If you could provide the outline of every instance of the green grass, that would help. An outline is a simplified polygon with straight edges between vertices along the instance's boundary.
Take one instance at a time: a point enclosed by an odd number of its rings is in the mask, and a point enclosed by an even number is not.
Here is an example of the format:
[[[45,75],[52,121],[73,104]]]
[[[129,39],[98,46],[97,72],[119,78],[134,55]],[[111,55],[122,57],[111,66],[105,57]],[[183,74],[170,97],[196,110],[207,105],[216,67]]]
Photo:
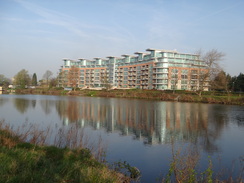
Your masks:
[[[84,182],[91,183],[96,182],[100,183],[117,182],[121,182],[117,172],[111,170],[104,164],[97,161],[93,156],[90,150],[85,148],[81,149],[58,148],[54,146],[38,146],[33,144],[22,142],[11,131],[0,129],[0,183],[34,182],[36,183],[41,182],[49,183],[54,182]]]

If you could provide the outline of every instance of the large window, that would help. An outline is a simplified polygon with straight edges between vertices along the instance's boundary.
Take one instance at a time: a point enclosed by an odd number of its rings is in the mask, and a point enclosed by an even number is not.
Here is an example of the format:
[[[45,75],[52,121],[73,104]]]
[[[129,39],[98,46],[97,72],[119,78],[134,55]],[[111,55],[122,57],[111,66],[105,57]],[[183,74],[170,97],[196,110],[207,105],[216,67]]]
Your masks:
[[[181,79],[187,79],[187,75],[181,75]]]
[[[181,84],[184,85],[186,85],[188,81],[189,80],[181,80]]]
[[[191,74],[197,74],[197,70],[191,70]]]
[[[182,85],[181,88],[183,90],[187,90],[187,85]]]
[[[171,72],[174,73],[178,73],[178,69],[172,69]]]

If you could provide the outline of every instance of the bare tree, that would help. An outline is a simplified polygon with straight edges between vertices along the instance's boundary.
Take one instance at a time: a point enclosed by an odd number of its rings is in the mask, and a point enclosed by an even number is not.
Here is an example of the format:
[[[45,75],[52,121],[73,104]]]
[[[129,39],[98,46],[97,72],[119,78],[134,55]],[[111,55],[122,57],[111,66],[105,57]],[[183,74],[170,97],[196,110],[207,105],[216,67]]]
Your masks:
[[[224,53],[217,51],[219,50],[213,49],[207,52],[202,56],[202,60],[204,61],[208,68],[209,72],[208,71],[209,79],[211,80],[219,73],[221,69],[220,62],[221,61],[224,59],[225,55]]]
[[[74,88],[78,87],[79,77],[79,68],[77,67],[73,66],[69,69],[68,76],[68,81],[70,86]]]
[[[56,87],[58,82],[58,78],[51,78],[49,83],[49,87],[52,88],[52,87]]]
[[[196,53],[199,55],[199,59],[203,61],[205,63],[206,67],[199,70],[198,75],[198,80],[199,84],[198,91],[199,96],[201,96],[201,94],[204,89],[204,87],[210,83],[209,81],[212,81],[221,70],[220,61],[224,60],[225,54],[215,49],[213,49],[203,54],[201,50],[200,50]]]
[[[49,81],[51,77],[53,74],[50,70],[48,70],[44,73],[43,78],[45,81],[46,79],[46,83],[48,86],[49,82]]]
[[[176,69],[172,69],[169,76],[169,80],[171,88],[172,90],[173,88],[173,93],[175,93],[175,90],[178,89],[177,87],[179,79],[178,72],[178,70]]]
[[[67,79],[65,72],[66,71],[61,70],[58,74],[57,79],[58,87],[66,87],[66,83]]]
[[[102,87],[103,87],[107,90],[111,89],[112,87],[112,86],[109,80],[107,75],[105,74],[101,76],[101,83]]]

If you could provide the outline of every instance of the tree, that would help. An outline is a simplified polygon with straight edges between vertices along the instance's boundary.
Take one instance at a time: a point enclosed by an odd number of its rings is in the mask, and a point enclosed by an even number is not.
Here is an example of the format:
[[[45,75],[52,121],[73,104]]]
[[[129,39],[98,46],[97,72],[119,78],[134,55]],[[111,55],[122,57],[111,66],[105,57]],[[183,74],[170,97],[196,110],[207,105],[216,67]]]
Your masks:
[[[223,60],[225,56],[225,54],[215,49],[213,49],[209,51],[202,55],[202,59],[207,66],[207,67],[209,71],[208,73],[207,73],[210,80],[211,80],[222,70],[220,65],[219,62]]]
[[[57,85],[57,78],[51,78],[50,80],[49,87],[56,87]]]
[[[74,88],[78,87],[79,77],[79,68],[75,66],[73,66],[69,69],[68,76],[68,81],[70,86]]]
[[[100,80],[101,86],[105,88],[107,90],[111,89],[112,87],[111,83],[110,82],[106,73],[105,73],[101,75]]]
[[[171,85],[171,89],[173,89],[173,93],[175,93],[175,90],[177,90],[178,81],[179,81],[178,73],[178,69],[173,69],[172,68],[171,73],[169,77],[169,81]]]
[[[7,87],[11,82],[12,81],[8,78],[7,78],[2,74],[0,74],[0,86],[2,86]]]
[[[204,86],[208,85],[209,81],[212,81],[222,69],[221,68],[219,62],[222,61],[225,55],[225,54],[215,49],[213,49],[203,54],[201,50],[200,50],[196,53],[199,55],[199,59],[203,61],[205,63],[206,67],[206,68],[201,69],[198,73],[198,78],[199,82],[198,93],[200,97],[203,90],[204,90]]]
[[[44,73],[43,78],[45,81],[46,79],[46,83],[48,86],[49,82],[50,77],[54,74],[49,70],[48,70]]]
[[[20,87],[21,88],[25,88],[26,85],[29,85],[30,81],[30,77],[27,70],[23,69],[17,73],[14,77],[14,84]]]
[[[242,73],[240,73],[237,77],[235,76],[232,78],[231,83],[234,91],[237,92],[243,92],[244,90],[244,74]]]
[[[211,83],[211,88],[212,90],[223,91],[229,92],[230,90],[229,83],[231,79],[231,77],[228,73],[227,75],[223,70],[221,70],[214,79]]]
[[[37,86],[37,77],[35,72],[32,77],[32,78],[31,82],[32,86]]]
[[[67,78],[65,73],[66,72],[62,70],[58,73],[57,80],[58,87],[66,87],[66,83],[65,85]]]

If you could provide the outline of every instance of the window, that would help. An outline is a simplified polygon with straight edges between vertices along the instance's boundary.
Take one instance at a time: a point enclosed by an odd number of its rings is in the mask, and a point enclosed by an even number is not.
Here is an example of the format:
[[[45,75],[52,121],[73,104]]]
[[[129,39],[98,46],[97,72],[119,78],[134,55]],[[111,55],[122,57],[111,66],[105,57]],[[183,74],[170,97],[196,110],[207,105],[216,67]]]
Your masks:
[[[173,78],[178,78],[178,74],[172,73],[171,76]]]
[[[171,88],[172,90],[177,89],[177,86],[173,85],[171,85]]]
[[[163,84],[167,84],[168,82],[168,80],[163,80],[162,82]]]
[[[181,80],[181,83],[182,85],[187,84],[187,80]]]
[[[178,69],[172,69],[171,72],[174,73],[178,73]]]
[[[187,90],[187,85],[182,85],[181,88],[183,90]]]
[[[182,72],[180,73],[184,74],[188,74],[188,70],[184,70],[186,69],[180,71]]]
[[[181,79],[187,79],[187,75],[181,75]]]
[[[197,79],[197,75],[193,75],[192,74],[191,79]]]

